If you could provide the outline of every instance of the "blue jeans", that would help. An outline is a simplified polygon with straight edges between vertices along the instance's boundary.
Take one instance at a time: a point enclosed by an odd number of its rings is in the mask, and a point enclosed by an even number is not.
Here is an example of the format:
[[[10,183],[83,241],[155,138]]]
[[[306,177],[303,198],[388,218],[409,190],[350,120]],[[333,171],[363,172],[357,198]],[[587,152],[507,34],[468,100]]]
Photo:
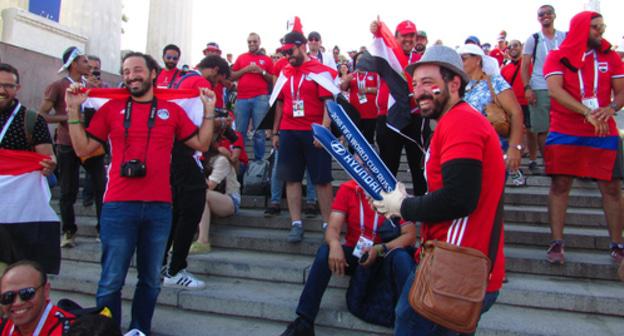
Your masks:
[[[236,123],[237,131],[241,133],[245,142],[250,120],[252,120],[254,130],[255,130],[253,139],[254,159],[256,160],[260,160],[264,158],[265,148],[265,138],[263,132],[257,129],[269,109],[268,103],[269,95],[261,95],[247,99],[239,99],[236,101],[235,108]]]
[[[279,150],[275,150],[274,162],[273,164],[271,176],[271,204],[280,204],[282,196],[284,182],[282,181],[277,173],[277,163],[279,154]],[[317,202],[316,189],[310,178],[310,174],[306,171],[305,177],[307,185],[306,192],[306,203],[313,204]]]
[[[156,303],[160,290],[160,270],[164,256],[168,237],[171,229],[172,213],[171,204],[158,202],[109,202],[104,204],[101,219],[100,237],[102,246],[102,253],[101,257],[102,271],[96,295],[96,302],[98,307],[109,307],[116,322],[121,323],[121,293],[132,257],[136,248],[136,265],[138,272],[138,282],[135,290],[132,307],[132,319],[129,329],[137,328],[148,336],[151,328],[151,321]]]
[[[396,316],[394,336],[451,336],[464,335],[447,329],[432,322],[417,314],[410,305],[408,299],[410,290],[415,277],[416,266],[415,266],[405,283],[402,293],[395,309]],[[490,292],[486,293],[483,303],[481,314],[487,312],[495,302],[499,294],[498,290],[497,292]]]

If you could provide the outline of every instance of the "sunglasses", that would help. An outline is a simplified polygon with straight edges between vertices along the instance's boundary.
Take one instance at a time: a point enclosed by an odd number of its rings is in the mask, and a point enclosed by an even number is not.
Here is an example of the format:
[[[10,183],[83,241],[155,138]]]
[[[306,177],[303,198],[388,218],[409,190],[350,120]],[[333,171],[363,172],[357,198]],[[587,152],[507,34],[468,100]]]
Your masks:
[[[538,12],[538,16],[541,17],[543,17],[547,15],[553,15],[554,13],[554,11],[550,10],[546,10],[548,11],[544,11]]]
[[[176,61],[180,58],[176,56],[170,56],[168,55],[164,57],[166,58],[164,59],[169,60]]]
[[[315,38],[309,38],[308,41],[312,42],[316,42],[321,41],[319,39]]]
[[[294,52],[295,48],[293,48],[295,47],[291,48],[287,50],[283,50],[282,53],[286,56],[292,56]]]
[[[509,48],[519,48],[522,46],[519,44],[511,44],[510,43]]]
[[[25,302],[32,300],[38,290],[45,285],[45,283],[35,288],[33,287],[23,288],[16,291],[8,291],[0,294],[0,305],[9,305],[14,303],[17,296],[19,296],[21,300]]]

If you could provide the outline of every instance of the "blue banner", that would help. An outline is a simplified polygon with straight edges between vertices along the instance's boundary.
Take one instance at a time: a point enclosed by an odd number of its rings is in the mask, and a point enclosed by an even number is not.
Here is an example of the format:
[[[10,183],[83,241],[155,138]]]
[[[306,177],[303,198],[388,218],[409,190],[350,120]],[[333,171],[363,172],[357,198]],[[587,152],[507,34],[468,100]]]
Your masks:
[[[29,0],[29,12],[49,19],[54,21],[59,22],[60,10],[61,0]]]

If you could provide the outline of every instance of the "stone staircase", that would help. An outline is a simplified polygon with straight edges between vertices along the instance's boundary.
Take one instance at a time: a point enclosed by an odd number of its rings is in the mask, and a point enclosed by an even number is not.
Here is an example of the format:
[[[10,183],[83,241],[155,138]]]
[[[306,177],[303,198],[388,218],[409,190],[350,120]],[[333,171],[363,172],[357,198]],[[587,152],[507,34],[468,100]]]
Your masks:
[[[548,177],[529,174],[526,187],[513,188],[508,184],[505,201],[505,249],[508,280],[497,302],[480,322],[477,335],[622,335],[624,331],[624,284],[618,281],[615,267],[608,254],[608,237],[598,190],[593,182],[576,181],[570,199],[570,206],[566,220],[566,265],[551,265],[545,261],[545,252],[550,239],[547,211]],[[215,220],[211,229],[212,253],[189,256],[189,270],[207,282],[207,289],[197,291],[162,288],[152,330],[159,335],[279,335],[296,316],[294,311],[316,250],[322,242],[321,218],[304,219],[305,237],[302,243],[293,245],[285,242],[290,223],[287,211],[278,216],[267,218],[263,215],[264,197],[243,196],[241,214],[235,217]],[[60,276],[52,277],[53,297],[70,297],[87,306],[93,305],[99,273],[100,248],[95,239],[95,208],[83,208],[78,200],[76,207],[79,238],[77,247],[64,250]],[[316,324],[317,335],[391,335],[393,330],[368,324],[351,315],[346,309],[345,294],[348,278],[333,277],[324,297]],[[136,273],[133,265],[123,291],[125,326],[128,321],[129,305],[136,280]],[[348,178],[334,163],[335,188]],[[403,161],[399,174],[400,180],[409,182],[408,166]],[[523,169],[528,175],[527,161],[523,159]],[[56,196],[52,205],[58,209]]]

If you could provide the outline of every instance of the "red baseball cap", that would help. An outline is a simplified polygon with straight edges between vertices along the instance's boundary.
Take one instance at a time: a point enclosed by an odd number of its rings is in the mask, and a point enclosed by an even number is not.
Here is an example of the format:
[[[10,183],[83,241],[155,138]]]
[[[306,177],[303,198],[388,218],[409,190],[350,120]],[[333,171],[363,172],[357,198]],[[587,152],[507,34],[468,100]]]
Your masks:
[[[411,21],[409,20],[405,20],[397,25],[395,32],[401,35],[412,34],[413,32],[413,34],[417,33],[416,25]]]

